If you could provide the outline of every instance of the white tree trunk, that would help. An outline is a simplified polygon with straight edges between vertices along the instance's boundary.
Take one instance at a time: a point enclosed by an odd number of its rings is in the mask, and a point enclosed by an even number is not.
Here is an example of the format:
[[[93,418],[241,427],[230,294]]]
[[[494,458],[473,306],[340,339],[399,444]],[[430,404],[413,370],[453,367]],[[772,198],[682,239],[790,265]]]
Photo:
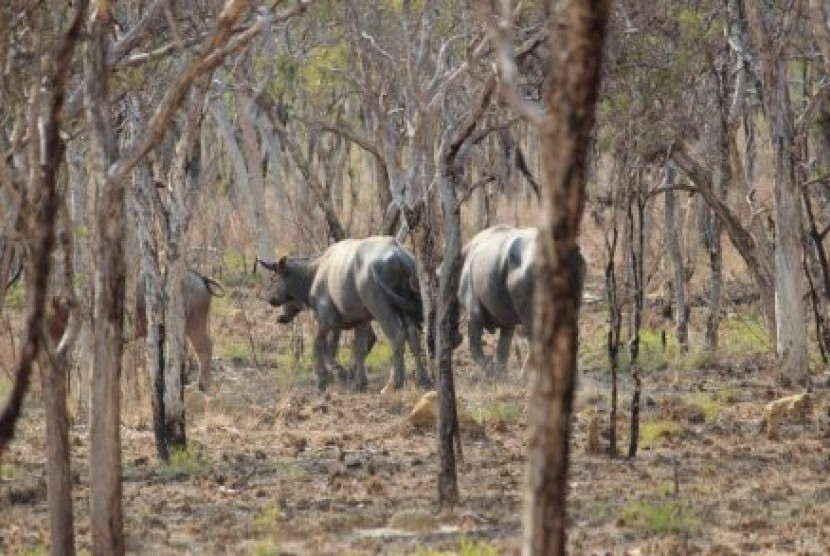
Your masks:
[[[262,259],[270,260],[274,257],[273,241],[270,234],[270,229],[265,221],[263,204],[261,167],[259,167],[257,150],[254,146],[253,157],[258,162],[254,165],[259,168],[258,183],[252,183],[258,181],[249,177],[249,168],[244,154],[236,140],[232,126],[223,106],[213,102],[210,109],[226,151],[232,162],[235,179],[235,190],[242,201],[248,218],[250,235],[255,242],[257,251],[257,256]],[[244,117],[240,110],[240,125]],[[252,123],[249,116],[248,123]],[[257,142],[254,136],[253,143]]]
[[[253,102],[242,95],[238,95],[237,100],[240,106],[238,113],[242,139],[242,148],[247,167],[248,179],[247,183],[251,201],[252,223],[255,227],[254,233],[259,259],[272,260],[274,256],[274,245],[269,223],[265,213],[264,178],[260,155],[260,143],[256,128]]]
[[[787,80],[787,61],[771,43],[765,7],[749,1],[746,6],[748,23],[761,61],[764,100],[769,120],[769,138],[774,160],[774,211],[776,224],[774,250],[775,274],[776,352],[781,364],[780,372],[783,378],[801,383],[809,377],[805,312],[801,289],[805,279],[802,258],[800,201],[799,185],[795,179],[794,125]]]

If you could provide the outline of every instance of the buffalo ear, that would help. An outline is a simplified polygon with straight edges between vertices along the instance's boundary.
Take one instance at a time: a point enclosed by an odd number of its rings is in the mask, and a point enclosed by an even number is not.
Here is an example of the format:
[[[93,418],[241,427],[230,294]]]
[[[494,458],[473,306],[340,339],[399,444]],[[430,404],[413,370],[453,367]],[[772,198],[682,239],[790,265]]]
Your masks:
[[[255,265],[260,265],[269,270],[273,272],[280,272],[284,270],[286,265],[285,257],[283,257],[276,262],[271,262],[262,260],[257,258],[255,264]]]
[[[277,261],[276,265],[276,271],[279,272],[283,272],[286,270],[287,262],[287,258],[288,257],[284,256]]]

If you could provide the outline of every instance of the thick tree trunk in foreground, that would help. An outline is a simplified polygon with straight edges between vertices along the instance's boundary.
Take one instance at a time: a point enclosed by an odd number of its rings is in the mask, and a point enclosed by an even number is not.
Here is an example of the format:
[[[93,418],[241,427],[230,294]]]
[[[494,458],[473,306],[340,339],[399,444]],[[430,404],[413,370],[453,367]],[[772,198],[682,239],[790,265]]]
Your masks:
[[[543,149],[546,154],[544,207],[537,250],[536,297],[532,349],[536,369],[531,380],[529,414],[530,433],[523,530],[523,554],[564,554],[566,550],[566,506],[572,406],[575,388],[578,336],[578,317],[580,300],[578,236],[585,202],[586,168],[589,141],[595,118],[595,106],[600,78],[600,63],[610,2],[606,0],[570,0],[562,3],[553,19],[549,22],[551,51],[562,54],[553,58],[548,78],[551,86],[546,99],[548,114],[540,131]]]
[[[55,556],[62,555],[69,556],[75,554],[71,490],[69,427],[67,407],[67,382],[69,365],[65,351],[50,362],[45,357],[41,358],[41,376],[46,417],[47,471],[47,489],[50,518],[51,554]]]
[[[94,254],[95,261],[93,327],[94,343],[93,356],[90,435],[90,469],[94,470],[90,479],[90,519],[94,554],[124,554],[123,517],[121,499],[120,424],[120,378],[123,347],[124,286],[125,274],[124,247],[124,191],[120,183],[113,183],[108,177],[108,170],[117,157],[117,146],[111,123],[107,82],[107,37],[112,20],[107,4],[100,3],[91,22],[91,37],[87,45],[85,102],[87,111],[93,166],[90,177],[102,193],[96,207]]]

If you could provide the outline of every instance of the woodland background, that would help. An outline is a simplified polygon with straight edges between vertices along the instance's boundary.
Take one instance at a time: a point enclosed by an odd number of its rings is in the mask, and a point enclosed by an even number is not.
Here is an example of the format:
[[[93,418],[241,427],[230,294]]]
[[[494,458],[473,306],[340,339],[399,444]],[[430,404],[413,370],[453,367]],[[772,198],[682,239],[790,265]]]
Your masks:
[[[570,370],[546,365],[551,343],[518,341],[508,378],[487,382],[461,347],[452,358],[444,345],[433,362],[443,401],[458,398],[464,458],[455,461],[452,431],[412,428],[405,417],[421,392],[411,385],[392,399],[376,398],[391,356],[384,341],[372,352],[369,394],[337,389],[321,397],[314,393],[310,373],[310,316],[284,328],[264,299],[265,279],[255,271],[254,260],[319,252],[334,240],[377,234],[398,235],[416,255],[430,329],[440,338],[452,325],[452,282],[438,282],[434,269],[454,260],[463,241],[496,222],[550,229],[557,213],[570,224],[557,249],[579,244],[590,265],[579,321],[578,389],[570,409],[569,545],[572,552],[641,550],[645,553],[821,552],[830,542],[826,478],[828,310],[830,282],[825,240],[830,226],[830,11],[821,1],[477,2],[438,0],[245,2],[7,2],[0,6],[0,132],[1,284],[22,264],[24,279],[8,288],[0,306],[0,393],[5,402],[0,429],[0,548],[16,553],[129,552],[370,553],[503,553],[539,545],[522,534],[524,475],[534,421],[536,378]],[[213,300],[214,390],[205,395],[181,383],[180,368],[186,360],[180,286],[186,267],[222,280],[229,296]],[[803,420],[786,421],[778,440],[758,434],[766,403],[810,389],[813,409]],[[151,275],[148,341],[131,339],[134,284],[141,269]],[[590,63],[579,64],[579,22],[602,22],[589,42],[602,50],[595,101],[568,112],[591,95]],[[565,142],[551,143],[551,121],[569,121],[584,151],[567,158]],[[577,168],[573,187],[559,189],[552,168]],[[537,355],[528,380],[519,370],[529,349]],[[572,192],[568,206],[551,203],[558,192]],[[551,293],[543,307],[572,303]]]

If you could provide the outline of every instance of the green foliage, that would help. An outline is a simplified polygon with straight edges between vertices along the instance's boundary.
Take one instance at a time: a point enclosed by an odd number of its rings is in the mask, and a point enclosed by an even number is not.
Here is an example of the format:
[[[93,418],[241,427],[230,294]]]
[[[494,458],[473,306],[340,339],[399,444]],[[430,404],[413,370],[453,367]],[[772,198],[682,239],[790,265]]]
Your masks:
[[[276,556],[282,553],[279,549],[273,542],[269,541],[258,541],[253,548],[252,554],[255,556]]]
[[[331,84],[339,78],[337,74],[342,74],[347,68],[347,61],[351,54],[349,45],[344,41],[331,45],[314,47],[307,55],[306,61],[299,71],[301,81],[306,89],[313,94],[317,95],[329,89]]]
[[[521,417],[521,409],[514,403],[506,401],[498,401],[475,407],[471,411],[473,418],[481,424],[488,424],[509,425],[518,423]]]
[[[249,341],[245,338],[226,336],[228,335],[219,335],[215,351],[217,357],[224,359],[232,359],[246,361],[252,359],[253,355]]]
[[[693,44],[711,41],[718,38],[722,32],[723,27],[701,12],[691,7],[682,8],[678,16],[678,23],[682,38],[685,43]]]
[[[259,540],[254,550],[254,554],[265,556],[279,553],[278,547],[280,534],[280,520],[282,516],[278,507],[274,505],[270,505],[263,509],[261,513],[254,519],[254,527],[256,535]]]
[[[23,284],[23,280],[18,280],[12,287],[7,290],[5,300],[4,302],[6,307],[17,311],[24,309],[26,300],[25,292],[25,288]]]
[[[393,358],[393,350],[391,344],[387,341],[383,339],[379,339],[367,356],[366,361],[367,368],[386,370],[392,366]]]
[[[386,4],[392,8],[399,15],[403,13],[403,0],[386,0]],[[421,11],[423,4],[423,0],[413,0],[411,3],[412,7],[411,8],[413,14],[417,14]]]
[[[277,353],[276,358],[276,368],[283,373],[289,370],[291,374],[313,370],[313,354],[311,348],[303,348],[302,352],[297,358],[290,349],[286,348]]]
[[[12,387],[12,384],[10,380],[4,376],[0,376],[0,401],[5,400],[10,392]]]
[[[419,556],[498,556],[501,552],[495,547],[485,542],[465,537],[459,538],[459,547],[457,551],[438,551],[424,547],[419,548],[416,554]]]
[[[659,445],[673,434],[680,430],[680,425],[674,421],[666,420],[641,422],[639,430],[639,446],[643,449],[650,449]]]
[[[169,461],[161,464],[157,470],[157,474],[162,477],[168,479],[173,479],[196,476],[201,474],[207,471],[210,462],[201,447],[195,446],[191,449],[181,448],[175,448],[171,450]]]
[[[739,317],[729,317],[721,321],[719,331],[719,344],[718,351],[714,353],[699,346],[692,345],[686,353],[681,351],[676,336],[672,330],[666,329],[666,345],[664,350],[660,330],[645,328],[641,329],[638,360],[641,370],[647,372],[669,369],[692,370],[706,368],[724,361],[737,364],[764,356],[772,351],[772,345],[765,326],[759,315],[755,311]],[[610,370],[610,364],[608,359],[607,342],[608,324],[603,325],[580,337],[579,358],[580,367],[587,370]],[[630,359],[626,344],[627,338],[623,338],[619,354],[620,369],[627,371]]]
[[[37,543],[39,544],[30,545],[23,547],[21,552],[19,554],[22,556],[46,556],[50,553],[48,545],[44,543]]]
[[[675,499],[658,499],[654,500],[642,499],[629,501],[621,511],[620,517],[628,525],[654,534],[685,533],[693,531],[698,526],[698,518],[690,508]]]
[[[709,422],[716,418],[725,405],[732,403],[735,399],[735,392],[730,389],[728,389],[714,393],[696,392],[684,395],[684,401],[690,405],[696,406],[701,409],[707,422]]]
[[[731,360],[745,360],[749,358],[772,353],[772,342],[765,325],[760,315],[755,309],[744,315],[724,319],[721,323],[719,329],[719,357]]]
[[[18,479],[22,474],[20,469],[17,465],[10,463],[0,463],[0,481],[10,481]]]

